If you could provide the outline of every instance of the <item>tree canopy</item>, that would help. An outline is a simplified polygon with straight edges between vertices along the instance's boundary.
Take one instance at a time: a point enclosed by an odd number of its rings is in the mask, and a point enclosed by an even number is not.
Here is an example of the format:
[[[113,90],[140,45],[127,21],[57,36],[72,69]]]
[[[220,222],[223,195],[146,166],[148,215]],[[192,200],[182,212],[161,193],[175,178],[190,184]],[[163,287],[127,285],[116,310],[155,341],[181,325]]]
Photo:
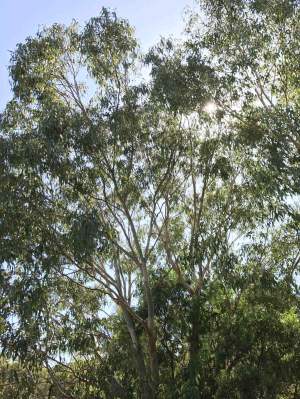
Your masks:
[[[300,234],[300,91],[300,2],[295,0],[201,0],[190,16],[184,37],[179,41],[164,38],[146,54],[141,54],[131,25],[105,8],[82,28],[75,22],[68,27],[57,24],[44,29],[17,46],[9,67],[13,96],[1,115],[0,150],[1,155],[0,238],[0,326],[3,361],[0,365],[0,397],[37,398],[107,399],[112,398],[179,398],[294,399],[300,397],[300,305],[299,300]]]

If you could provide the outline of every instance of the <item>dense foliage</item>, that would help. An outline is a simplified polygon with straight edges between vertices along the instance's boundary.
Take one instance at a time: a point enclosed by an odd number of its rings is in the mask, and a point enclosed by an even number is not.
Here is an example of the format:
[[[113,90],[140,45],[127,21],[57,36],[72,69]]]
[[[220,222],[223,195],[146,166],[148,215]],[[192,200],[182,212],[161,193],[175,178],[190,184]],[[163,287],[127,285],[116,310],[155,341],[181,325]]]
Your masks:
[[[0,325],[3,360],[0,366],[0,398],[143,398],[295,399],[300,397],[300,304],[299,300],[300,232],[299,194],[300,190],[300,2],[295,0],[200,0],[198,13],[191,13],[185,36],[179,43],[164,38],[144,56],[140,54],[132,29],[127,22],[105,9],[82,29],[75,23],[68,27],[56,24],[19,44],[11,59],[10,72],[13,96],[1,116],[0,149],[1,155],[0,238]],[[145,66],[150,76],[144,77]]]

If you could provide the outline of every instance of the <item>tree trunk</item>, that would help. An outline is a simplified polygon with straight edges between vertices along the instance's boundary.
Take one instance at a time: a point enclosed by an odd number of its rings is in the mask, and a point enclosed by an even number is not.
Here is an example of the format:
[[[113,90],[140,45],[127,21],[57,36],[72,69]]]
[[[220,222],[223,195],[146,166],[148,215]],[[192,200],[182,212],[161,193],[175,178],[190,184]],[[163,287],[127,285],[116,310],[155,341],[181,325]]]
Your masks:
[[[126,309],[123,309],[123,314],[126,322],[127,328],[131,338],[133,353],[136,365],[137,374],[138,374],[141,393],[141,399],[155,399],[155,395],[152,388],[152,384],[149,383],[149,379],[145,365],[144,354],[139,342],[134,326],[131,316]]]
[[[156,338],[155,331],[152,330],[154,329],[150,329],[148,335],[148,341],[149,353],[150,363],[151,375],[152,385],[154,393],[157,393],[159,384],[159,378],[158,361],[156,343]]]
[[[191,329],[189,339],[189,361],[188,372],[189,385],[188,394],[185,399],[198,399],[200,394],[199,390],[199,386],[198,377],[200,369],[200,324],[201,308],[198,294],[196,297],[192,298],[191,321]]]
[[[142,259],[142,261],[139,265],[142,273],[144,286],[144,299],[147,306],[147,324],[146,333],[148,340],[148,346],[150,366],[151,378],[151,383],[154,396],[156,396],[158,390],[159,384],[159,367],[158,360],[156,343],[157,339],[156,333],[156,329],[154,317],[154,306],[152,294],[150,284],[148,272],[145,259]],[[140,256],[142,257],[142,252]]]

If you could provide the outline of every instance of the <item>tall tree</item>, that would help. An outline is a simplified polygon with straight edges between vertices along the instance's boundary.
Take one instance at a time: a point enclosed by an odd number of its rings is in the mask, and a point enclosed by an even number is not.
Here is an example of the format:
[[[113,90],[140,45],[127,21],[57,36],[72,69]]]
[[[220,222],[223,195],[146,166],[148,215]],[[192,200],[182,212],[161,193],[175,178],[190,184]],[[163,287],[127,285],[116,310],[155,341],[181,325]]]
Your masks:
[[[150,67],[150,81],[145,83],[139,74],[140,58],[133,32],[128,23],[105,9],[82,29],[75,23],[68,27],[55,25],[20,44],[12,57],[10,71],[14,96],[1,117],[1,224],[1,341],[5,355],[47,369],[57,391],[65,397],[102,398],[261,398],[298,397],[300,364],[297,355],[300,333],[298,290],[295,275],[299,269],[299,117],[296,57],[299,41],[298,2],[220,1],[211,0],[200,2],[205,18],[200,31],[197,15],[190,20],[187,40],[179,45],[164,39],[146,55],[145,61]]]

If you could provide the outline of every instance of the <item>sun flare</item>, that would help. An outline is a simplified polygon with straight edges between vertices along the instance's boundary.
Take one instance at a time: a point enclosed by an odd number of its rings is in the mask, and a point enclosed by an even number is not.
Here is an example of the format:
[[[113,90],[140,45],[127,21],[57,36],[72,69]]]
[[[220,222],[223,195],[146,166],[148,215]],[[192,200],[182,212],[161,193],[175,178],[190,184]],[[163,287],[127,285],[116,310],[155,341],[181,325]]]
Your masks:
[[[213,114],[215,113],[217,109],[217,105],[213,102],[211,101],[207,103],[206,104],[203,108],[203,111],[209,114]]]

